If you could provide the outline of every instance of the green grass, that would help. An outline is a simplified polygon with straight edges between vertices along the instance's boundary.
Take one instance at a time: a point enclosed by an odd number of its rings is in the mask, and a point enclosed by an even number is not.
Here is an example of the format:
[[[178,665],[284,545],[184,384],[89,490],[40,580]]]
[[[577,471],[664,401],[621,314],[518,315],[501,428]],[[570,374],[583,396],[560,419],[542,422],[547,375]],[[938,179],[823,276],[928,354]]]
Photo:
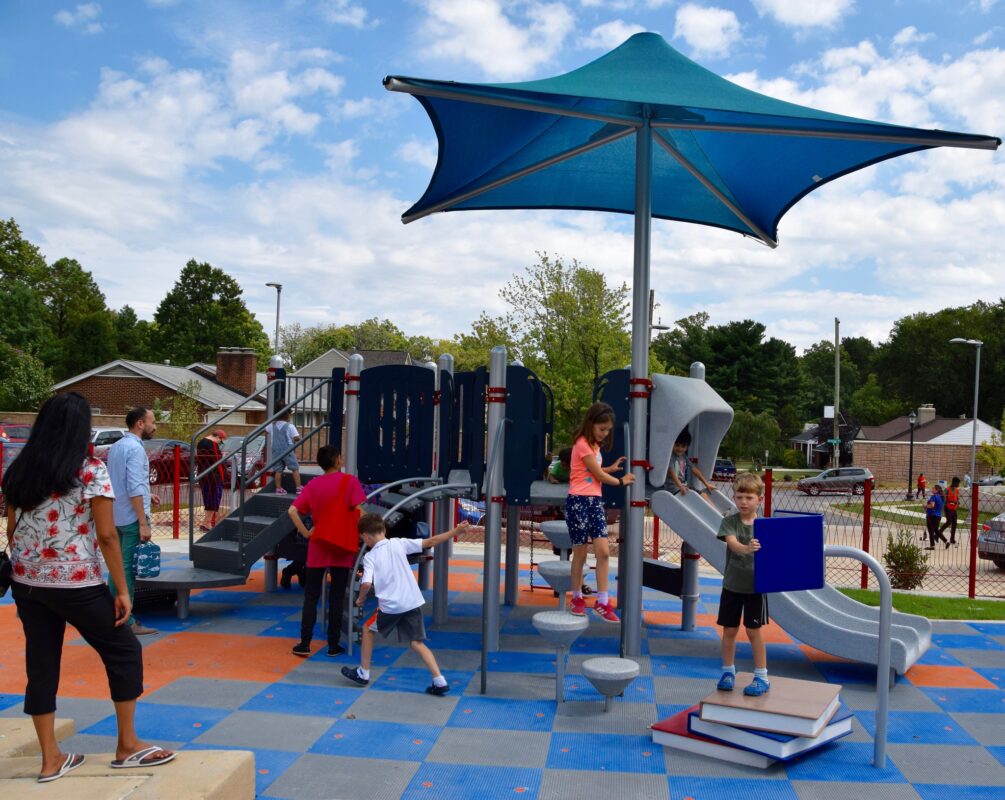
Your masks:
[[[924,506],[918,501],[902,501],[893,503],[873,503],[871,510],[871,518],[875,520],[882,520],[904,525],[925,527],[925,520],[916,514],[924,512]],[[837,509],[861,516],[864,512],[864,502],[859,500],[833,504],[832,508]],[[968,528],[970,512],[968,508],[960,506],[958,512],[958,517],[961,525]],[[993,510],[988,512],[978,512],[978,519],[981,524],[997,515]],[[899,513],[897,509],[902,511],[915,512],[912,514]]]
[[[898,611],[919,615],[932,619],[977,620],[1005,620],[1005,600],[959,598],[893,592],[893,607]],[[859,602],[872,606],[879,606],[879,591],[843,588],[839,590]]]

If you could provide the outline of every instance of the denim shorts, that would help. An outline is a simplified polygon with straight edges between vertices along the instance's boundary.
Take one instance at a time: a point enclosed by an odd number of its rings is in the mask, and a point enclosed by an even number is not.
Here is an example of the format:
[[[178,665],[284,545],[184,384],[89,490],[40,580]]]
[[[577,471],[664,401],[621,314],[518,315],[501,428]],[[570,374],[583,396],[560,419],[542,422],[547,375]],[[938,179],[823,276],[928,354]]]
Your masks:
[[[566,498],[566,522],[572,545],[577,546],[588,544],[590,540],[608,537],[606,514],[602,497],[598,496],[585,496],[569,494]]]
[[[295,456],[294,456],[292,452],[284,456],[281,461],[281,466],[292,471],[296,471],[299,470],[299,465]]]

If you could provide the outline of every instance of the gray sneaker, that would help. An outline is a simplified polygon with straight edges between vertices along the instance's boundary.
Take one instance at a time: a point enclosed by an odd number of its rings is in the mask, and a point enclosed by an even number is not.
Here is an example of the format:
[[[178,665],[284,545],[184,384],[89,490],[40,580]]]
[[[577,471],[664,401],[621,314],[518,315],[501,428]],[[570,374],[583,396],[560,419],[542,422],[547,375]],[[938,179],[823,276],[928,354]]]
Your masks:
[[[146,627],[137,621],[135,621],[131,626],[132,633],[137,636],[150,635],[158,633],[157,629]]]

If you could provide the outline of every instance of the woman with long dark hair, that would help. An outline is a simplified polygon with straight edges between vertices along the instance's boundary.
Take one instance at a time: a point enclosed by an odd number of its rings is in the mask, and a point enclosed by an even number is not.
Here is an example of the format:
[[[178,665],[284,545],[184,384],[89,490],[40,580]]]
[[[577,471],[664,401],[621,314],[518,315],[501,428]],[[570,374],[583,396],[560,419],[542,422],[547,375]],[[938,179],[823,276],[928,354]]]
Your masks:
[[[175,754],[139,741],[134,724],[136,700],[142,692],[142,646],[125,623],[131,611],[118,537],[112,519],[112,490],[105,465],[87,456],[91,427],[91,408],[80,394],[70,393],[52,396],[42,407],[23,451],[3,475],[2,488],[7,502],[7,529],[13,568],[12,594],[26,638],[25,664],[27,679],[23,712],[32,716],[43,759],[38,782],[54,781],[83,763],[84,755],[62,753],[55,735],[56,696],[66,623],[72,624],[103,659],[118,723],[118,739],[113,768],[149,767],[172,760]],[[101,556],[119,592],[113,599],[103,578]]]

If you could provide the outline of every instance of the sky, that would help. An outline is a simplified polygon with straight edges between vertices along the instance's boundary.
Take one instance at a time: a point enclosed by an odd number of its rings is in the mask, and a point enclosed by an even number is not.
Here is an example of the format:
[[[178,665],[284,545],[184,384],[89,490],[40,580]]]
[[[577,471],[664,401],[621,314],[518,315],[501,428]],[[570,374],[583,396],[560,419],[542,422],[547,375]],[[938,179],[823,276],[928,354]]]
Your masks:
[[[404,226],[399,217],[423,193],[436,162],[436,136],[416,99],[382,89],[385,74],[479,82],[530,80],[560,74],[596,59],[638,31],[655,31],[691,59],[747,88],[829,111],[911,126],[1005,136],[1005,0],[239,0],[109,0],[81,3],[40,0],[0,0],[0,218],[13,218],[50,261],[72,256],[94,274],[112,309],[128,304],[148,320],[191,257],[221,267],[241,283],[247,304],[271,335],[275,325],[275,281],[283,283],[281,324],[346,324],[377,316],[390,319],[408,334],[444,338],[466,331],[481,312],[503,313],[499,289],[538,260],[541,251],[600,270],[614,283],[632,281],[632,219],[623,215],[586,212],[497,211],[438,214]],[[841,317],[841,334],[885,341],[895,320],[910,314],[1005,297],[1005,152],[938,149],[895,159],[825,185],[794,206],[781,220],[776,250],[725,230],[656,220],[652,229],[652,285],[663,324],[706,310],[713,324],[753,318],[800,350],[833,335],[834,317]]]

